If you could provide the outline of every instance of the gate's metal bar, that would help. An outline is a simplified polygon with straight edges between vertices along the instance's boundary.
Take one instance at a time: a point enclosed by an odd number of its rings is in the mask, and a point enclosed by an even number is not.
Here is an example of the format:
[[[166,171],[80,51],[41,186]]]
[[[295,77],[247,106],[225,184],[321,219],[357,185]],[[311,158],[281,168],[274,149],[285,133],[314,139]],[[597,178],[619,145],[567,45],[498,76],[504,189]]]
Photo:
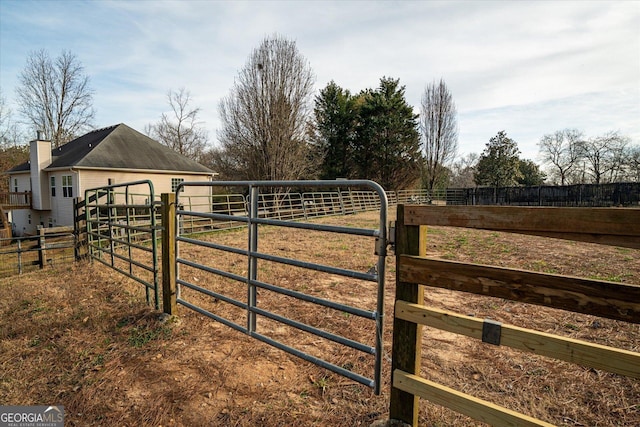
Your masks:
[[[338,226],[299,222],[285,221],[275,219],[259,218],[253,218],[232,216],[224,214],[198,212],[181,210],[179,214],[186,216],[196,216],[206,218],[227,220],[232,219],[233,221],[240,222],[259,224],[311,230],[346,234],[370,237],[377,237],[382,234],[377,230]]]
[[[277,262],[283,264],[304,268],[327,273],[340,275],[357,279],[376,282],[378,277],[375,275],[360,272],[352,270],[344,269],[318,264],[295,260],[290,258],[279,257],[273,255],[263,254],[256,252],[254,252],[249,255],[254,258]]]
[[[375,354],[375,348],[347,338],[339,336],[294,320],[270,312],[256,307],[252,308],[256,313],[285,324],[335,342],[358,350],[365,353],[371,354]]]
[[[153,187],[151,184],[151,193],[149,201],[150,205],[151,225],[151,230],[153,264],[154,296],[155,308],[159,309],[159,291],[160,281],[158,259],[158,234],[159,229],[157,225],[156,206],[153,191]]]
[[[238,331],[243,333],[247,333],[245,327],[239,325],[227,319],[217,315],[209,311],[190,303],[187,301],[178,298],[179,303],[195,311],[221,323]]]
[[[224,295],[201,287],[192,283],[181,280],[177,280],[177,284],[178,283],[192,289],[222,301],[226,302],[243,309],[247,309],[248,305],[240,301],[235,300]],[[247,328],[243,330],[247,333]],[[186,300],[180,299],[182,301]]]
[[[125,210],[126,214],[126,229],[127,244],[129,259],[132,260],[132,250],[131,231],[128,227],[130,226],[130,208],[126,206]],[[129,187],[125,187],[125,202],[128,202],[129,198]],[[129,274],[133,276],[133,264],[129,261]],[[149,298],[148,293],[148,288],[146,288],[147,295],[147,302]],[[133,197],[132,200],[133,203]]]
[[[374,389],[377,395],[379,392],[380,385],[378,379],[371,379],[355,373],[344,368],[328,362],[324,360],[300,351],[292,347],[286,345],[261,334],[253,332],[251,336],[273,346],[326,369]]]
[[[249,185],[250,199],[250,207],[248,227],[248,277],[247,281],[248,287],[248,302],[249,310],[247,318],[247,328],[250,334],[256,330],[256,318],[254,309],[257,302],[257,292],[254,283],[257,278],[257,258],[254,254],[258,251],[258,224],[256,221],[259,215],[259,188],[256,186]]]
[[[247,216],[238,216],[234,214],[199,212],[182,208],[177,210],[177,217],[197,217],[248,224],[247,250],[235,248],[178,235],[175,241],[246,256],[248,265],[246,277],[177,257],[176,262],[178,272],[180,264],[247,284],[247,303],[242,302],[183,280],[178,274],[177,283],[190,289],[239,307],[246,308],[246,328],[181,298],[178,303],[262,341],[351,379],[374,388],[379,395],[382,357],[382,330],[384,314],[384,278],[385,274],[387,197],[383,189],[372,181],[358,180],[344,181],[243,181],[227,181],[207,183],[181,183],[176,190],[176,204],[185,186],[246,187],[249,193]],[[375,274],[362,272],[262,253],[258,249],[258,225],[285,227],[376,238],[375,252],[378,257]],[[377,283],[377,299],[375,312],[323,299],[297,291],[258,281],[258,260],[273,262]],[[301,300],[355,315],[375,321],[375,346],[371,346],[268,311],[257,306],[257,287]],[[370,379],[335,365],[270,338],[256,331],[256,319],[258,315],[294,328],[375,356],[374,378]],[[375,230],[293,221],[313,217],[357,212],[376,208],[380,209],[379,229]],[[323,192],[320,201],[315,197],[274,195],[270,198],[261,197],[260,189],[264,187],[301,188],[318,187],[338,187],[337,193],[330,193],[328,206]],[[274,203],[282,203],[292,212],[279,216],[269,211],[271,198]],[[369,187],[369,191],[352,191],[352,187]],[[339,187],[348,187],[348,192],[341,191]]]
[[[258,281],[257,280],[254,284],[259,287],[278,293],[296,298],[305,301],[344,312],[350,314],[369,319],[376,319],[377,313],[342,304],[321,298],[312,296],[296,291],[284,288]]]
[[[252,281],[252,285],[274,292],[312,303],[337,310],[360,317],[371,319],[376,319],[377,312],[360,309],[321,298],[312,296],[293,290],[255,280],[257,281]],[[206,266],[180,258],[178,258],[177,263],[201,270],[233,280],[246,283],[246,277],[231,273],[211,267]],[[182,280],[178,278],[177,282],[193,289],[203,289],[198,286]],[[204,293],[219,299],[225,300],[226,298],[215,292],[206,290]],[[232,305],[240,306],[241,302],[229,298],[227,302],[234,304]],[[246,251],[228,247],[236,253],[246,255]],[[243,308],[246,308],[246,304],[244,304]],[[214,246],[209,244],[207,247]],[[183,241],[188,240],[183,238]]]
[[[93,258],[97,261],[107,266],[112,268],[117,271],[130,278],[145,286],[147,288],[151,288],[152,290],[155,286],[151,283],[140,278],[135,275],[129,275],[126,270],[122,270],[122,269],[116,266],[114,267],[111,266],[110,263],[100,258]],[[141,266],[144,268],[148,270],[149,271],[148,267]]]
[[[111,204],[113,203],[112,199],[113,195],[112,190],[108,190],[107,193],[107,224],[109,240],[110,250],[109,252],[111,261],[111,267],[114,268],[115,266],[115,260],[113,255],[115,251],[115,246],[113,240],[113,235],[114,237],[112,226],[112,211]]]

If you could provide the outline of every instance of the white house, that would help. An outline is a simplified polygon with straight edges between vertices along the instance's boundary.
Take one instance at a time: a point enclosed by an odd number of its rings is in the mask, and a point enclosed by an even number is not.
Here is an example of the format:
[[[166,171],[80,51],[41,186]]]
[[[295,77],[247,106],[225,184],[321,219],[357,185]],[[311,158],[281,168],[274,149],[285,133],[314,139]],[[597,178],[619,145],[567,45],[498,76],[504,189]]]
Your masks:
[[[73,225],[74,216],[73,207],[74,197],[84,197],[85,190],[103,186],[149,179],[153,183],[155,195],[174,191],[179,182],[211,181],[215,173],[209,169],[131,128],[124,123],[90,132],[57,148],[52,148],[51,141],[43,140],[41,136],[30,142],[30,160],[8,171],[11,192],[31,191],[31,209],[14,209],[9,213],[14,235],[36,234],[38,226],[51,227]],[[209,196],[210,189],[206,187],[190,187],[191,197]]]

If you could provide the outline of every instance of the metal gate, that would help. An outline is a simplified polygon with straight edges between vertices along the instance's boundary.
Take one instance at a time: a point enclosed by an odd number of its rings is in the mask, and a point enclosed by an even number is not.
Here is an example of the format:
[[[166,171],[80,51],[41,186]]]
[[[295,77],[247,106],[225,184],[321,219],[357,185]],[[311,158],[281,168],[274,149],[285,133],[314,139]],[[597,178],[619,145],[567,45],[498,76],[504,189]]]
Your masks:
[[[383,188],[374,182],[362,180],[343,181],[297,181],[181,183],[176,189],[176,263],[177,303],[270,345],[372,388],[379,394],[383,348],[384,279],[385,275],[387,198]],[[321,188],[324,195],[334,194],[337,205],[350,206],[351,213],[366,209],[379,209],[378,222],[374,228],[360,228],[345,224],[327,223],[327,219],[339,218],[335,215],[318,220],[317,209],[324,209],[312,198],[289,197],[295,187],[305,190]],[[213,209],[188,210],[184,208],[185,194],[204,190],[191,187],[209,187],[210,201],[226,188],[240,188],[248,196],[245,208],[231,213],[219,213]],[[242,223],[246,225],[246,241],[241,248],[224,242],[229,232],[189,234],[188,226],[195,219],[221,223]],[[314,253],[313,241],[336,238],[335,251],[344,253],[337,262],[328,262],[330,256]],[[350,267],[351,245],[357,243],[371,252],[355,267]],[[335,319],[341,330],[327,330],[324,319]],[[291,214],[287,219],[280,219],[284,205]],[[329,292],[346,300],[342,301],[324,297]],[[283,334],[283,330],[293,330],[295,335]],[[287,277],[302,278],[293,283]],[[308,215],[314,208],[317,215]],[[374,359],[372,374],[370,358]],[[293,249],[294,243],[303,249]],[[372,264],[367,264],[370,255]],[[361,358],[367,361],[359,364]]]
[[[155,308],[159,309],[159,288],[160,278],[158,264],[158,254],[157,237],[161,229],[158,225],[154,189],[151,181],[144,180],[122,184],[112,185],[91,189],[85,191],[85,217],[87,233],[88,256],[141,283],[145,288],[147,303],[151,304],[152,298]]]

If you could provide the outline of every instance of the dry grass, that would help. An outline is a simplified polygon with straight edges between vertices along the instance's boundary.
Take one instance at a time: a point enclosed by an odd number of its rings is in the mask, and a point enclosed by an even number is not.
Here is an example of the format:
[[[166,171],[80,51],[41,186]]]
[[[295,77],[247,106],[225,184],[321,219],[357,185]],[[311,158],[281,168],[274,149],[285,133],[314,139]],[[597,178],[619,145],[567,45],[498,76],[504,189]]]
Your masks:
[[[161,321],[157,312],[145,307],[143,287],[98,263],[53,269],[0,280],[0,289],[5,296],[0,302],[0,401],[4,404],[64,404],[68,426],[358,426],[386,417],[388,406],[392,309],[395,280],[394,258],[387,258],[384,383],[382,395],[255,340],[181,306],[178,318]],[[640,381],[476,342],[466,338],[425,328],[422,376],[561,426],[640,426]],[[640,251],[498,233],[430,227],[428,254],[453,259],[640,284]],[[429,305],[640,352],[640,326],[528,305],[428,288],[425,299]],[[372,241],[342,237],[300,237],[300,232],[266,229],[259,242],[262,251],[366,271],[375,263]],[[277,277],[278,284],[371,309],[376,295],[369,284],[262,262],[258,279]],[[371,323],[330,310],[315,311],[263,290],[259,292],[259,304],[276,312],[371,343]],[[365,375],[372,374],[372,359],[261,319],[258,330]],[[242,274],[248,266],[242,258],[184,246],[181,255]],[[481,425],[474,421],[427,402],[421,402],[421,425]],[[198,285],[244,298],[245,288],[186,268],[180,274]],[[243,324],[244,314],[230,305],[185,291],[183,296]],[[245,235],[242,231],[214,235],[216,241],[243,248]],[[373,214],[330,219],[335,222],[376,226]]]

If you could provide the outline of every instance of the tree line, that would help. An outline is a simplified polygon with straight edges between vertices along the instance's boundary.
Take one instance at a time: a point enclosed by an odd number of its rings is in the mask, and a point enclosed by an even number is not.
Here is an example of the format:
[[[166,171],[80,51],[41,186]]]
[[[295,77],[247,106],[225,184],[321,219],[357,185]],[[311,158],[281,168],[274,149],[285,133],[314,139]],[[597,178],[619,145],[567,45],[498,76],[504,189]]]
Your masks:
[[[315,95],[315,76],[310,65],[291,40],[276,35],[265,38],[250,54],[228,94],[218,103],[222,126],[217,133],[217,143],[213,144],[200,117],[201,109],[193,106],[192,94],[185,88],[167,91],[168,112],[162,114],[157,122],[148,124],[143,130],[150,136],[180,153],[213,169],[225,180],[281,180],[353,178],[374,180],[388,190],[419,188],[433,189],[451,187],[534,185],[545,183],[565,184],[587,182],[640,181],[640,147],[615,131],[588,139],[579,130],[567,129],[543,136],[538,145],[542,167],[532,160],[521,158],[517,143],[502,130],[491,138],[481,153],[458,157],[458,127],[456,106],[452,95],[443,79],[426,84],[417,115],[405,97],[405,89],[397,78],[382,77],[377,88],[365,88],[354,94],[332,81]],[[56,147],[92,129],[95,115],[90,81],[77,57],[67,51],[54,59],[42,50],[29,54],[16,94],[22,124],[33,130],[43,130]],[[26,140],[0,92],[0,167],[4,170],[25,160],[28,152],[22,141]]]

